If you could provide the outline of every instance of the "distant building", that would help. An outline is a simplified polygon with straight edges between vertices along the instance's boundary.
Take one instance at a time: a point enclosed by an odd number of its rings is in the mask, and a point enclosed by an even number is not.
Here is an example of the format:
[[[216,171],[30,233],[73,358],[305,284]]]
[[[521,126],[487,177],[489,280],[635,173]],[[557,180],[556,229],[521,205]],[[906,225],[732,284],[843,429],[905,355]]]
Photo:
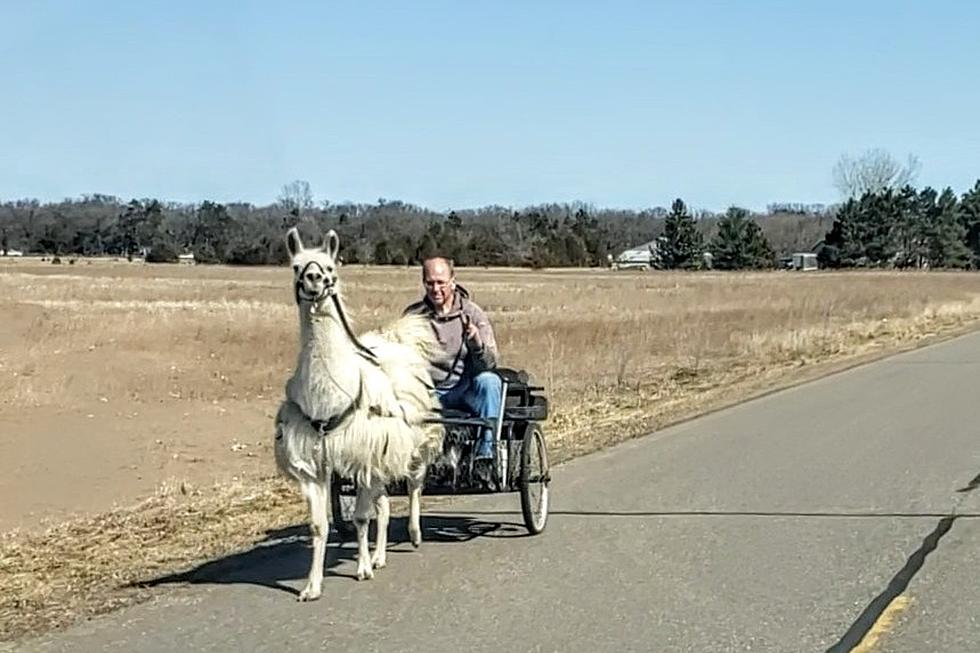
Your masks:
[[[195,263],[195,258],[193,253],[187,253],[183,254],[179,254],[177,258],[179,264],[191,264]]]
[[[791,266],[793,270],[806,271],[817,270],[819,267],[816,253],[806,252],[798,252],[792,254],[791,261]]]
[[[612,263],[612,269],[618,269],[649,268],[654,264],[656,257],[655,252],[660,248],[656,239],[646,243],[630,248],[619,253],[614,259]]]
[[[1,253],[3,256],[14,257],[23,257],[23,252],[13,249],[9,249]]]

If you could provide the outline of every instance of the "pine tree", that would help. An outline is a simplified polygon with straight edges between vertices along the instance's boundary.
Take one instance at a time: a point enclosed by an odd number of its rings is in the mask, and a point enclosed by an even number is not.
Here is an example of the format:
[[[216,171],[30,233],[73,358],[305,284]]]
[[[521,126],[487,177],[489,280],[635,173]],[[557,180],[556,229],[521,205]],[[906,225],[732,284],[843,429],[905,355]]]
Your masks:
[[[957,209],[958,220],[965,232],[965,241],[972,255],[972,265],[977,266],[980,262],[980,180],[978,180],[972,189],[966,192],[962,196]]]
[[[930,267],[949,267],[960,268],[968,266],[970,262],[970,251],[965,242],[966,231],[958,219],[957,199],[951,188],[947,187],[937,198],[935,191],[930,188],[925,189],[922,194],[925,203],[924,214],[928,216],[927,228],[928,260]]]
[[[853,198],[847,200],[837,211],[831,230],[825,236],[823,241],[824,245],[818,253],[818,262],[823,267],[831,268],[850,267],[853,263],[847,250],[852,238],[857,211],[857,203]]]
[[[700,267],[702,262],[703,236],[697,229],[694,219],[688,212],[684,202],[679,198],[673,202],[671,210],[666,219],[662,238],[658,250],[661,266],[666,269],[694,269]]]
[[[896,196],[896,206],[897,216],[894,233],[894,237],[898,253],[896,264],[900,267],[921,267],[928,257],[928,241],[926,229],[926,223],[918,193],[911,186],[905,185]]]
[[[864,246],[864,256],[868,265],[877,266],[885,265],[895,261],[899,254],[897,234],[901,214],[900,201],[890,188],[877,193],[869,193],[862,197],[860,204],[861,231],[862,235],[861,241]]]
[[[903,202],[911,201],[902,198],[889,190],[876,193],[865,193],[859,200],[849,199],[838,211],[833,227],[825,238],[825,249],[817,256],[821,263],[830,267],[853,267],[876,266],[902,259],[899,242],[903,239],[902,222]],[[912,240],[911,234],[907,237]]]
[[[748,212],[744,209],[732,206],[718,224],[718,231],[711,243],[713,267],[727,270],[772,268],[775,262],[775,254],[758,225],[748,217]]]

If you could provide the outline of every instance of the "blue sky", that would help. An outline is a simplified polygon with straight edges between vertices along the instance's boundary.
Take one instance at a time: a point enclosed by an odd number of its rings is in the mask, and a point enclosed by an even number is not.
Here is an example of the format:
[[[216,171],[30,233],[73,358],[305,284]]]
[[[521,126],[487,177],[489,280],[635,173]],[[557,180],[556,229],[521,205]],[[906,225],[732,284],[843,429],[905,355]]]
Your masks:
[[[496,204],[515,207],[546,201],[583,201],[606,207],[666,206],[678,195],[695,208],[721,210],[732,204],[762,210],[768,202],[834,202],[831,168],[840,155],[880,146],[902,160],[911,152],[923,163],[918,183],[966,191],[980,176],[979,2],[617,2],[366,2],[0,2],[0,90],[0,200],[28,197],[52,200],[94,193],[184,201],[273,201],[282,185],[294,179],[309,180],[317,201],[399,199],[441,210]]]

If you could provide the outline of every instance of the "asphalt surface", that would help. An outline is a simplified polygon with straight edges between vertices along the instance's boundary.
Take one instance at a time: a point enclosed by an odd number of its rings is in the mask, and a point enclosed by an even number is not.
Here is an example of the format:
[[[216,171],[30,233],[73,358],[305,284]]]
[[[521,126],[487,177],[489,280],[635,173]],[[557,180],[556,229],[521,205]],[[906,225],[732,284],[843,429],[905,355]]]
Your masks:
[[[192,583],[165,583],[158,599],[16,646],[17,651],[276,651],[296,648],[353,651],[827,651],[848,651],[869,628],[882,634],[874,651],[980,651],[980,586],[974,580],[980,559],[980,489],[968,489],[980,472],[980,335],[969,336],[884,360],[736,406],[553,469],[551,518],[544,534],[527,538],[516,495],[454,499],[447,507],[423,512],[424,544],[417,552],[406,542],[403,520],[394,519],[388,566],[367,582],[354,582],[354,545],[330,546],[323,599],[306,605],[295,602],[310,564],[305,525],[276,534],[256,549],[207,565]],[[876,616],[897,595],[904,606],[884,628]]]

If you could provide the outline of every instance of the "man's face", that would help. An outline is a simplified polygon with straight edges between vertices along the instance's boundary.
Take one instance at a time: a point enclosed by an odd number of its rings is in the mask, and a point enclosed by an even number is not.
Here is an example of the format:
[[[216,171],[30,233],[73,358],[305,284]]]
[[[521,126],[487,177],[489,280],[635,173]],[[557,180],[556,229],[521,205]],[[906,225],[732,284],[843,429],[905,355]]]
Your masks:
[[[439,259],[434,259],[425,263],[423,267],[423,282],[427,297],[435,306],[444,307],[452,301],[455,288],[454,279],[450,272],[448,264],[444,261]]]

